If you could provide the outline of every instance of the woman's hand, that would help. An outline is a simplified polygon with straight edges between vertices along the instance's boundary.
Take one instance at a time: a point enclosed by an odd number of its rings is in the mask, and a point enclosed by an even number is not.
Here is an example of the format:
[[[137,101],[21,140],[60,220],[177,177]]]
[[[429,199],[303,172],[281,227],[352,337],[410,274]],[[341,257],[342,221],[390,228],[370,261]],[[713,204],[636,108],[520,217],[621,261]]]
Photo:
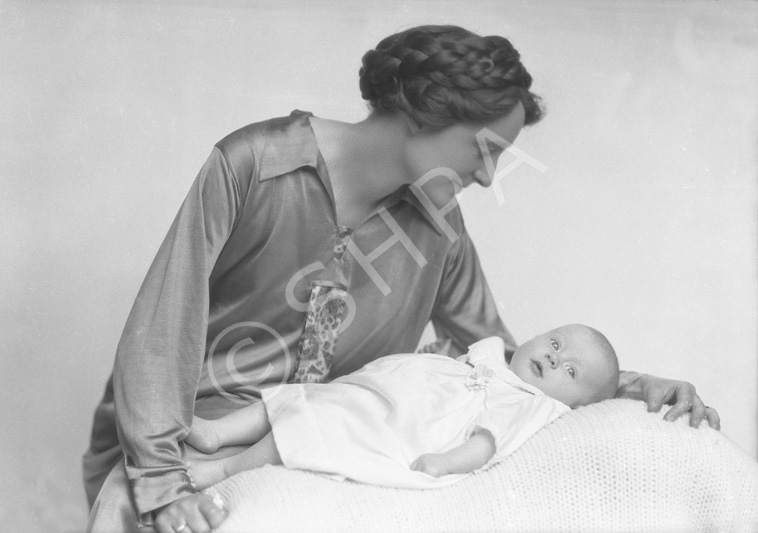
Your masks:
[[[163,508],[158,514],[155,523],[155,527],[158,533],[207,533],[216,528],[223,522],[227,515],[226,510],[217,506],[211,496],[202,493],[198,493],[180,499]]]
[[[667,379],[645,374],[637,374],[633,372],[622,372],[616,397],[626,397],[639,399],[647,402],[648,412],[659,412],[664,404],[673,405],[664,416],[665,421],[673,421],[686,413],[690,413],[690,425],[697,428],[705,418],[712,429],[720,430],[720,419],[716,410],[705,405],[697,394],[694,386],[687,382]]]
[[[411,465],[411,470],[420,471],[435,477],[440,477],[449,473],[447,467],[447,463],[444,454],[436,453],[430,453],[419,456]]]

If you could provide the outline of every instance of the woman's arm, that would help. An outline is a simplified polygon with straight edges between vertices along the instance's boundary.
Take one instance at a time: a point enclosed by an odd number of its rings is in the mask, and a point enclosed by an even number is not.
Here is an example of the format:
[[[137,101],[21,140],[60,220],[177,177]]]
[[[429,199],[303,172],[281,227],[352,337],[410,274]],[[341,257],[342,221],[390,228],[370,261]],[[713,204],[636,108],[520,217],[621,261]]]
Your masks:
[[[475,247],[464,228],[446,263],[445,274],[435,306],[432,319],[437,337],[451,339],[453,346],[450,355],[458,355],[464,352],[465,347],[480,339],[491,336],[499,336],[506,341],[506,360],[510,359],[516,344],[500,319],[496,307],[480,265]],[[717,410],[706,406],[697,394],[693,385],[687,382],[666,379],[633,372],[621,372],[617,397],[638,399],[646,402],[651,412],[657,412],[666,404],[674,405],[665,415],[666,420],[673,420],[690,412],[690,424],[696,428],[704,418],[713,429],[720,429],[720,422]]]
[[[239,200],[234,176],[220,150],[216,148],[202,168],[151,265],[128,319],[117,351],[113,377],[115,410],[119,437],[124,452],[133,502],[142,522],[150,525],[154,511],[180,498],[196,494],[187,475],[180,444],[187,435],[191,426],[198,380],[201,372],[205,349],[209,303],[209,275],[235,221]]]
[[[634,372],[622,371],[619,378],[619,383],[616,398],[628,398],[646,401],[649,412],[658,412],[664,404],[674,405],[663,417],[668,421],[674,420],[686,413],[690,412],[690,425],[697,428],[704,418],[713,429],[720,429],[720,418],[715,409],[706,406],[697,394],[695,388],[691,383],[667,379]]]
[[[444,274],[435,303],[431,319],[438,338],[450,339],[452,345],[446,355],[457,356],[467,352],[467,347],[486,337],[497,336],[504,340],[508,360],[516,348],[516,343],[500,318],[497,307],[481,267],[476,249],[470,237],[461,222],[460,235],[452,247],[445,262]]]
[[[493,456],[496,450],[494,437],[488,431],[480,429],[471,435],[469,439],[459,446],[443,453],[435,453],[423,454],[411,464],[411,469],[424,472],[435,477],[451,474],[461,474],[471,472],[485,465]]]

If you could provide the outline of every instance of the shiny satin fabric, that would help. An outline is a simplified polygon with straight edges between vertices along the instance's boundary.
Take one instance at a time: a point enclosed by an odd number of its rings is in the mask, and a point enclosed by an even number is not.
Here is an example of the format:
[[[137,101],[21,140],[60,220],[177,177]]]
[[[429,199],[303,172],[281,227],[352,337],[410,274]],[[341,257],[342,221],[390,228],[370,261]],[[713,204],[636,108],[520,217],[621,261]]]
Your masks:
[[[288,381],[292,376],[297,343],[302,332],[311,283],[335,283],[346,288],[351,304],[337,343],[330,374],[332,378],[352,372],[380,356],[413,351],[430,319],[438,335],[451,339],[455,355],[482,337],[500,336],[511,351],[516,345],[500,319],[457,206],[444,217],[448,227],[442,229],[409,188],[388,197],[374,214],[352,230],[348,251],[337,264],[332,251],[343,230],[336,219],[330,181],[309,123],[310,114],[297,111],[286,117],[244,127],[219,142],[202,168],[158,252],[135,301],[117,350],[113,375],[95,415],[91,447],[85,458],[85,478],[89,480],[88,495],[95,495],[106,474],[120,458],[115,449],[122,448],[135,508],[147,523],[153,510],[183,494],[194,492],[186,475],[182,440],[187,436],[194,414],[208,405],[227,412],[259,398],[263,389]]]

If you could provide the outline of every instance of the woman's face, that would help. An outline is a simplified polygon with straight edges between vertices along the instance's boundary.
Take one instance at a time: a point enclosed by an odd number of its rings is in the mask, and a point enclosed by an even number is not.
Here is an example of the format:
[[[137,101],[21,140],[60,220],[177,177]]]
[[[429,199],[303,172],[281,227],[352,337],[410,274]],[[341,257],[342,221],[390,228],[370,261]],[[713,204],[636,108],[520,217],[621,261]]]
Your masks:
[[[459,190],[476,182],[485,188],[491,185],[493,176],[489,174],[486,161],[487,156],[480,147],[479,137],[494,139],[500,138],[505,141],[504,146],[490,142],[485,142],[494,168],[497,164],[497,159],[507,146],[513,143],[524,125],[524,108],[520,103],[509,115],[485,124],[457,123],[438,130],[430,131],[424,128],[417,131],[411,138],[406,147],[408,165],[413,182],[421,185],[423,190],[437,207],[445,206]]]

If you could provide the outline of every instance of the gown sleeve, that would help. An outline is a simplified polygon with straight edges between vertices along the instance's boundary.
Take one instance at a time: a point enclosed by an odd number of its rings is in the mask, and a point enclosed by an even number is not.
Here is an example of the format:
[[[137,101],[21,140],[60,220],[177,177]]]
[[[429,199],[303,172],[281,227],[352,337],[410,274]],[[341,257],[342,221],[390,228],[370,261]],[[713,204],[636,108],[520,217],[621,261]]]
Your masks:
[[[468,432],[467,438],[476,432],[484,430],[490,433],[495,441],[496,450],[493,456],[484,466],[480,467],[477,471],[483,470],[500,461],[513,452],[523,444],[540,429],[570,410],[567,406],[543,394],[534,395],[520,391],[512,391],[507,393],[506,398],[481,412],[472,424]]]
[[[449,355],[456,356],[466,352],[467,347],[486,337],[497,336],[503,339],[508,359],[516,346],[514,339],[501,320],[494,300],[480,264],[477,252],[465,228],[452,249],[447,259],[439,293],[433,309],[432,320],[437,338],[450,339],[451,346]]]
[[[233,227],[240,208],[239,185],[222,151],[216,146],[200,171],[155,258],[140,289],[127,321],[117,350],[113,378],[117,430],[124,453],[133,502],[142,523],[151,524],[155,510],[196,491],[192,487],[182,455],[183,440],[191,427],[196,392],[205,352],[209,303],[209,276],[217,258]]]

